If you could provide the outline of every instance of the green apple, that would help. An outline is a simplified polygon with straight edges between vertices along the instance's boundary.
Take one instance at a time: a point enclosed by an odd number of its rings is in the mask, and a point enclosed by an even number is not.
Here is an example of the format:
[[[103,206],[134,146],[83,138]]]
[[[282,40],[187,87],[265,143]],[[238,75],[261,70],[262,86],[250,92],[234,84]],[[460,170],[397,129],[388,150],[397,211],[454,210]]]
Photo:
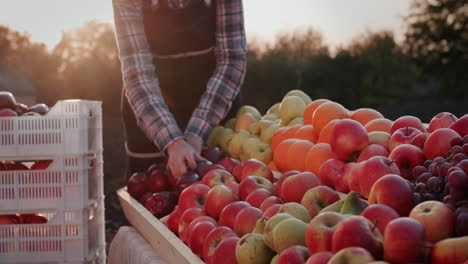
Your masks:
[[[247,105],[245,105],[240,107],[236,114],[236,118],[238,118],[242,115],[246,113],[250,113],[255,119],[255,120],[259,120],[261,118],[261,114],[260,113],[255,107]]]
[[[250,137],[250,133],[246,130],[240,130],[233,135],[232,139],[228,145],[227,153],[233,158],[239,158],[242,153],[244,152],[243,148],[244,142],[246,142]]]
[[[278,211],[278,213],[285,213],[289,214],[298,219],[306,223],[308,223],[311,221],[311,217],[306,207],[305,207],[301,204],[294,202],[290,202],[288,203],[282,204]]]
[[[269,247],[265,245],[262,234],[254,233],[248,233],[241,238],[237,243],[236,248],[236,258],[238,263],[247,264],[270,264],[271,260],[275,254]]]
[[[267,220],[264,230],[264,240],[266,245],[273,249],[273,230],[277,224],[284,220],[291,218],[293,218],[294,217],[286,213],[278,213]]]
[[[302,117],[306,106],[301,98],[297,96],[286,96],[282,101],[279,108],[280,118],[281,116],[282,123],[287,124],[292,120],[297,117]]]
[[[277,103],[273,105],[267,110],[266,114],[274,114],[279,115],[279,113],[280,103]]]
[[[292,217],[279,222],[274,228],[272,233],[273,243],[274,250],[278,253],[280,253],[287,248],[294,245],[299,245],[306,246],[305,239],[305,235],[307,227],[307,224],[300,220],[296,218]]]
[[[236,119],[235,127],[234,131],[237,132],[238,132],[241,130],[248,130],[251,125],[257,122],[257,120],[254,116],[254,115],[249,112],[245,112],[242,114],[237,116]]]
[[[288,92],[285,96],[285,97],[290,96],[297,96],[301,98],[306,106],[310,104],[312,101],[312,100],[306,93],[301,90],[299,90],[295,89]]]
[[[225,128],[229,128],[233,130],[235,129],[235,125],[237,120],[236,118],[232,118],[227,121],[226,122],[224,126]]]
[[[245,141],[244,142],[242,148],[243,148],[243,152],[246,156],[244,157],[252,158],[260,161],[264,163],[264,164],[268,164],[273,158],[273,153],[270,145],[266,143],[261,141],[260,139],[252,137],[251,137]]]
[[[218,145],[225,151],[227,152],[229,144],[232,139],[234,135],[234,131],[232,129],[228,128],[224,128],[223,131],[219,137]]]
[[[224,127],[222,126],[215,126],[212,131],[207,140],[207,146],[211,148],[216,147],[219,145],[219,141],[221,137],[221,136],[224,132]]]
[[[271,140],[276,131],[281,127],[281,125],[276,123],[273,124],[269,126],[261,132],[260,139],[262,141],[270,145],[271,145]]]

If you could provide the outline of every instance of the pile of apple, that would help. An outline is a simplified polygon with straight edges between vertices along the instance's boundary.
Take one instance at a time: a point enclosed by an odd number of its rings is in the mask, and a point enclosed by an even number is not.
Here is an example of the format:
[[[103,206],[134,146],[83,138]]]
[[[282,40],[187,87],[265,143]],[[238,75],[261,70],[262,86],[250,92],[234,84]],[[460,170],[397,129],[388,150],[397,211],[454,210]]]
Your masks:
[[[28,116],[37,116],[46,115],[49,110],[48,106],[42,103],[37,104],[28,107],[27,105],[21,103],[17,103],[15,98],[12,93],[4,91],[0,91],[0,117],[5,117]]]

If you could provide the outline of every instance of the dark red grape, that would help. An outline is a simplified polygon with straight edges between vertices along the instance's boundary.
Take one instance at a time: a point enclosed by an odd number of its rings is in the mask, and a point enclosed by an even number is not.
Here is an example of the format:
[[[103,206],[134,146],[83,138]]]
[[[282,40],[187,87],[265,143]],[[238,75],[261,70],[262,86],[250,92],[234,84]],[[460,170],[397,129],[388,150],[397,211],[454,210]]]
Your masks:
[[[433,177],[433,175],[431,173],[427,172],[426,172],[422,174],[415,180],[418,182],[426,183],[429,178]]]
[[[450,153],[457,154],[455,153],[460,153],[462,150],[462,146],[453,146],[450,151]]]
[[[452,158],[451,162],[452,164],[456,164],[465,159],[467,159],[467,155],[466,155],[463,153],[459,153],[455,154]]]
[[[467,144],[468,142],[468,135],[465,135],[465,137],[464,135],[462,139],[463,143],[463,144]]]
[[[442,194],[446,196],[447,195],[449,195],[451,187],[452,186],[448,183],[447,183],[444,188],[444,190]]]
[[[452,167],[453,167],[453,165],[447,162],[442,162],[444,163],[440,164],[439,169],[439,175],[445,177],[447,174],[448,170]]]
[[[466,212],[465,212],[458,214],[458,216],[456,218],[455,229],[456,235],[460,236],[464,236],[468,235],[468,213]]]
[[[423,193],[422,196],[424,201],[437,200],[437,198],[435,194],[433,193],[427,192],[429,193]]]
[[[421,193],[425,191],[426,185],[427,184],[423,183],[419,182],[421,183],[417,183],[414,188],[414,191],[418,193]]]
[[[434,177],[429,178],[426,184],[426,191],[429,192],[442,192],[444,187],[443,181],[442,178],[436,176],[432,176]]]
[[[464,188],[468,188],[468,175],[464,172],[461,170],[454,170],[456,171],[452,171],[448,176],[448,183],[450,183],[453,187],[461,189]]]
[[[462,138],[458,137],[454,137],[454,138],[450,140],[450,144],[452,147],[455,146],[459,146],[463,145],[463,142]]]
[[[435,162],[433,162],[428,168],[428,170],[431,174],[435,176],[439,175],[439,164]]]
[[[412,175],[415,179],[417,178],[424,173],[427,172],[427,168],[423,166],[417,166],[413,167],[412,171]]]
[[[441,157],[436,157],[435,159],[434,157],[433,163],[441,163],[445,161],[445,158]]]
[[[423,202],[423,197],[421,193],[413,193],[413,198],[415,206],[416,205],[422,202]]]
[[[465,189],[459,189],[452,186],[450,190],[450,194],[455,203],[459,201],[461,201],[467,198],[467,193]]]
[[[426,160],[423,165],[427,168],[434,162],[431,160]]]
[[[447,195],[443,198],[442,202],[443,200],[443,203],[448,204],[453,204],[454,202],[451,195]]]
[[[468,143],[466,143],[462,146],[461,153],[463,153],[468,156]]]

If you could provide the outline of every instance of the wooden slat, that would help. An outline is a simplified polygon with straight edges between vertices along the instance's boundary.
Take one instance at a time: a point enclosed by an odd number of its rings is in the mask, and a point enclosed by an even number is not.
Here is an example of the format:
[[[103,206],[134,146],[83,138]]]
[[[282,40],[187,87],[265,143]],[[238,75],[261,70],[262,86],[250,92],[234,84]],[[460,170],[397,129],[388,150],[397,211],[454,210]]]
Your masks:
[[[146,240],[160,257],[164,259],[167,263],[174,264],[203,264],[204,262],[199,258],[173,233],[160,221],[155,217],[126,191],[126,187],[118,189],[117,193],[123,210],[128,220],[132,225]]]

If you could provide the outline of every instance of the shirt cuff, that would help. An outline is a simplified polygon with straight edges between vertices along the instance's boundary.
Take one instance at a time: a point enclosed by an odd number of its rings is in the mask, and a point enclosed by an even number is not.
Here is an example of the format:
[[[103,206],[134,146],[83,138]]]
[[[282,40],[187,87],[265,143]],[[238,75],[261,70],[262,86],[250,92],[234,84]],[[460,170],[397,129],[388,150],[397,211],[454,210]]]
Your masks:
[[[201,118],[197,117],[192,117],[189,122],[185,132],[185,134],[190,134],[192,135],[201,137],[203,140],[205,142],[213,125]]]
[[[168,146],[176,140],[179,139],[184,138],[184,136],[177,125],[175,124],[169,124],[158,130],[156,133],[153,141],[158,148],[164,153],[168,153],[166,151]]]

